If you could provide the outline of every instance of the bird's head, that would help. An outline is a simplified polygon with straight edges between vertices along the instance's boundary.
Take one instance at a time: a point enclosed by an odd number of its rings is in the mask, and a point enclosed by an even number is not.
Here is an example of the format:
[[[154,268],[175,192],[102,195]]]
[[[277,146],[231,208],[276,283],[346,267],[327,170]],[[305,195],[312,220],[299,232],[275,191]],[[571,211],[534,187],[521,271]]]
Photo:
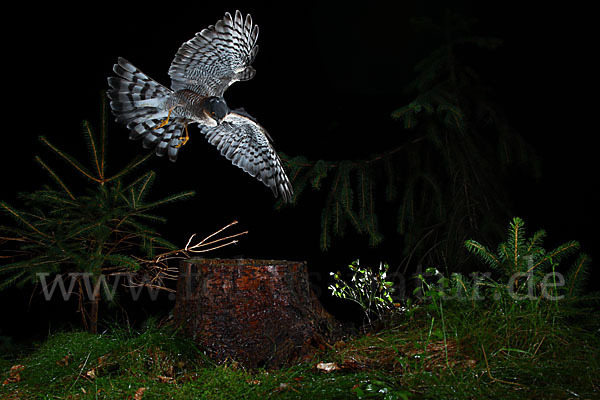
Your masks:
[[[217,125],[219,125],[225,117],[230,111],[230,110],[224,99],[216,97],[212,97],[207,99],[206,106],[206,111],[209,116],[216,121]]]

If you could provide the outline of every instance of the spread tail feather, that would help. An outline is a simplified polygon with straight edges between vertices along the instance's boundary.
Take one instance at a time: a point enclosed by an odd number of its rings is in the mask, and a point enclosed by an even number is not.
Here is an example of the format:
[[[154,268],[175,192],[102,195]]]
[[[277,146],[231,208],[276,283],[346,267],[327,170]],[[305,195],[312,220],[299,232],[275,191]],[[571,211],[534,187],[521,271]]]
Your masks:
[[[165,101],[172,95],[173,91],[155,81],[139,70],[124,58],[119,58],[113,69],[117,76],[108,78],[109,89],[106,94],[110,100],[110,106],[117,122],[125,123],[130,131],[130,139],[138,140],[143,138],[143,147],[148,148],[155,147],[156,154],[160,156],[168,154],[170,160],[175,162],[182,139],[183,124],[173,121],[162,127],[158,128],[161,122],[167,118],[168,112],[164,105]]]

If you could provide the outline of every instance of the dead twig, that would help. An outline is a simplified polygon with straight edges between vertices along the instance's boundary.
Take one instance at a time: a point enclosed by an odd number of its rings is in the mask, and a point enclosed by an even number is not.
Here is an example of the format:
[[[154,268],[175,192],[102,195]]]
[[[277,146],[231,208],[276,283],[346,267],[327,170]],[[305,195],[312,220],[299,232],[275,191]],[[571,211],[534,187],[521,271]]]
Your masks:
[[[177,280],[178,276],[177,268],[171,267],[169,261],[174,260],[189,259],[191,255],[196,254],[209,252],[221,248],[238,243],[237,238],[241,236],[246,235],[249,231],[240,232],[222,237],[216,237],[229,228],[237,224],[239,221],[234,221],[217,230],[196,243],[193,243],[196,233],[192,234],[183,248],[162,253],[150,260],[139,258],[135,258],[139,263],[148,266],[142,271],[151,275],[151,279],[143,279],[137,282],[130,281],[130,287],[139,287],[143,286],[155,289],[161,289],[171,292],[175,291],[165,286],[164,280]]]
[[[170,251],[159,255],[153,260],[153,263],[158,264],[172,258],[183,259],[190,258],[189,253],[202,253],[211,251],[230,245],[238,243],[238,240],[230,240],[232,239],[247,234],[248,231],[241,232],[207,242],[207,241],[225,230],[238,223],[238,221],[234,221],[209,235],[194,245],[190,245],[196,235],[195,232],[189,239],[184,248]],[[229,239],[230,241],[226,243],[221,243]],[[179,256],[181,254],[184,256]]]

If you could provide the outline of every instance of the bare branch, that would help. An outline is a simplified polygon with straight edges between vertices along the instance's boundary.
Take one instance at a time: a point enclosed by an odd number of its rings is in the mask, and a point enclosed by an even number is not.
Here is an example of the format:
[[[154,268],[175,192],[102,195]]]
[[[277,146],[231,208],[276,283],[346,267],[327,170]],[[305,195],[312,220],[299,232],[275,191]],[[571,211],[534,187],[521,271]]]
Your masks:
[[[164,280],[177,280],[178,276],[178,271],[176,267],[169,266],[169,261],[176,260],[189,259],[191,254],[204,253],[238,243],[238,241],[233,239],[248,234],[248,231],[240,232],[230,235],[222,237],[215,237],[232,226],[236,225],[239,221],[234,221],[229,224],[212,233],[201,240],[194,244],[193,243],[196,233],[192,234],[183,248],[162,253],[151,260],[135,257],[140,264],[148,266],[141,272],[151,275],[150,280],[142,279],[135,282],[130,281],[130,287],[138,287],[143,286],[155,289],[161,289],[170,292],[174,292],[174,290],[165,286]]]

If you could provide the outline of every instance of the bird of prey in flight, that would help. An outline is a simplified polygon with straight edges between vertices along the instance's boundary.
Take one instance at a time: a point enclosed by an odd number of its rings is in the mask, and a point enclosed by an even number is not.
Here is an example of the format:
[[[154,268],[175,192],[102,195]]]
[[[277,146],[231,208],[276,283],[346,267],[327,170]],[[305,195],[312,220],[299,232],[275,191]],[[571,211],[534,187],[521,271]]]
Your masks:
[[[202,134],[231,162],[272,189],[275,196],[281,196],[286,203],[291,200],[293,189],[280,159],[272,145],[272,140],[266,130],[250,115],[243,109],[230,109],[223,97],[226,90],[233,82],[252,79],[256,72],[251,65],[258,51],[257,40],[259,30],[249,14],[244,18],[239,10],[232,16],[229,12],[220,20],[199,32],[191,39],[181,45],[168,69],[172,87],[167,88],[149,77],[123,58],[119,58],[113,69],[116,75],[108,78],[110,106],[117,122],[124,123],[130,131],[130,139],[141,139],[145,148],[154,148],[158,156],[168,155],[170,161],[176,161],[179,152],[189,139],[188,124],[197,124]]]

